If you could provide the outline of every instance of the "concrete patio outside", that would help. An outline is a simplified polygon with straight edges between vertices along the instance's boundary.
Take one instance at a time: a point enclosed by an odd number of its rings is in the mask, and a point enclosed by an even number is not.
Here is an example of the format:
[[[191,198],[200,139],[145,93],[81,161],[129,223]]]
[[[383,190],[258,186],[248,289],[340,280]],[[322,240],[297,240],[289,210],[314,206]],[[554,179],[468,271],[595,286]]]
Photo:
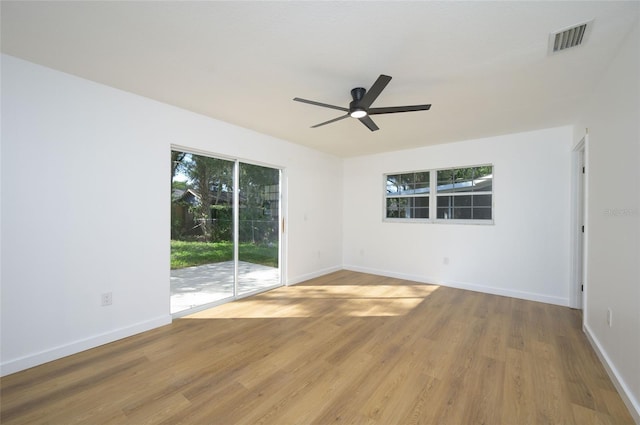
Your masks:
[[[171,290],[171,313],[173,314],[199,306],[233,297],[234,271],[234,261],[222,262],[171,270],[170,286]],[[238,266],[238,295],[246,294],[263,289],[271,288],[281,284],[279,268],[270,267],[247,262],[239,261]]]

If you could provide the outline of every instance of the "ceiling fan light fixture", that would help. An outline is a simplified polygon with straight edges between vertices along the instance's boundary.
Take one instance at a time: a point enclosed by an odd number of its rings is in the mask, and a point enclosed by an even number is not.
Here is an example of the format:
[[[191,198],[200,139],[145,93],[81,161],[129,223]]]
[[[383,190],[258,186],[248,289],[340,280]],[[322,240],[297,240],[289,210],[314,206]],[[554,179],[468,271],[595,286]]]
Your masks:
[[[362,118],[366,116],[367,116],[367,111],[361,108],[356,108],[350,111],[350,116],[354,118]]]

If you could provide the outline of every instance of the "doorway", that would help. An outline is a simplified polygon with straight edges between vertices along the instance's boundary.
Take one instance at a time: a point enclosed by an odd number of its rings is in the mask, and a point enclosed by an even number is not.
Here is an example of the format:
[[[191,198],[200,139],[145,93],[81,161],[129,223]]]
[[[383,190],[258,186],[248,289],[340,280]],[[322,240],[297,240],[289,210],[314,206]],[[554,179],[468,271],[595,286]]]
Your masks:
[[[242,162],[238,160],[220,158],[179,150],[172,150],[171,203],[171,314],[177,317],[201,310],[242,297],[265,291],[282,285],[281,260],[281,169]]]

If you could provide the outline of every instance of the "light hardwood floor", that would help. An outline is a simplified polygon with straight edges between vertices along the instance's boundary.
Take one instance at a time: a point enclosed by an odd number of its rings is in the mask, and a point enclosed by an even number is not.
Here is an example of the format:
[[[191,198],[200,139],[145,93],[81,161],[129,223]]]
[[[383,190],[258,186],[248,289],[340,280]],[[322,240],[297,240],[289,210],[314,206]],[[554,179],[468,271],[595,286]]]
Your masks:
[[[176,320],[170,325],[2,378],[1,424],[334,424],[633,424],[630,415],[581,330],[581,312],[562,307],[351,272],[341,271],[291,287],[282,288]]]

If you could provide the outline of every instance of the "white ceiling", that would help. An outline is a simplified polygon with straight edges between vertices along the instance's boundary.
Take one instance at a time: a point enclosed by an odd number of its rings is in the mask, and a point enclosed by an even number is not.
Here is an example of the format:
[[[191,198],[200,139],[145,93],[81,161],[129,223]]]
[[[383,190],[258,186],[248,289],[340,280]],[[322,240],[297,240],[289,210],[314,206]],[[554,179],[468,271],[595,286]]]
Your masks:
[[[423,146],[575,123],[581,104],[589,95],[625,36],[639,19],[640,2],[522,2],[362,2],[264,2],[155,2],[20,2],[1,1],[1,48],[5,53],[286,140],[343,157]],[[394,77],[373,107],[432,103],[431,111],[373,116],[381,130],[372,132],[352,118],[314,129],[309,126],[340,116],[341,112],[291,101],[294,96],[347,107],[352,87],[368,87],[382,73]],[[584,45],[552,56],[547,54],[549,33],[595,18],[592,32]]]

